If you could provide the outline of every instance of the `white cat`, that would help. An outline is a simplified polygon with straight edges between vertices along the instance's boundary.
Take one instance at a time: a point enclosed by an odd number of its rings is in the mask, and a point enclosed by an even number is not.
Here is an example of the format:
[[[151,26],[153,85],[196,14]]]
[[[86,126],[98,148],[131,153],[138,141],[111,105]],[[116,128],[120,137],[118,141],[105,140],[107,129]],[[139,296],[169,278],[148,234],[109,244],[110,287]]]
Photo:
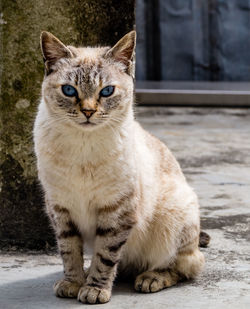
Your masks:
[[[204,258],[198,247],[200,230],[199,206],[196,195],[188,185],[175,158],[163,143],[148,133],[134,120],[133,109],[133,57],[136,35],[134,30],[126,35],[112,48],[77,48],[65,45],[48,32],[42,32],[41,43],[45,63],[46,73],[42,87],[42,97],[34,128],[34,138],[39,178],[45,191],[47,211],[55,230],[60,253],[63,260],[65,277],[54,285],[55,295],[62,297],[76,297],[84,303],[104,303],[110,300],[113,281],[117,271],[136,275],[135,290],[143,292],[155,292],[175,284],[180,280],[194,277],[202,270]],[[94,253],[90,268],[86,274],[83,269],[83,246],[85,242],[93,243]]]

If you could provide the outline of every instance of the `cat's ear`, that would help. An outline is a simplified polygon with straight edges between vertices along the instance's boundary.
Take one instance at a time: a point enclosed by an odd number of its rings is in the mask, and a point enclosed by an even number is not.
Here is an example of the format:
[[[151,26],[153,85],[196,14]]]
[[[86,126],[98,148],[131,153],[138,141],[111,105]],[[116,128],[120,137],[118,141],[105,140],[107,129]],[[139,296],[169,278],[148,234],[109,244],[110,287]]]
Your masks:
[[[49,32],[43,31],[41,34],[41,41],[40,39],[41,48],[45,64],[45,66],[47,73],[51,71],[51,66],[55,64],[59,59],[64,58],[68,58],[73,57],[72,53],[62,42]]]
[[[109,57],[114,59],[114,60],[122,63],[127,67],[127,71],[130,75],[132,73],[131,71],[131,67],[133,64],[133,59],[136,43],[136,33],[135,31],[131,31],[121,38],[112,48],[108,50],[105,56],[105,57]]]

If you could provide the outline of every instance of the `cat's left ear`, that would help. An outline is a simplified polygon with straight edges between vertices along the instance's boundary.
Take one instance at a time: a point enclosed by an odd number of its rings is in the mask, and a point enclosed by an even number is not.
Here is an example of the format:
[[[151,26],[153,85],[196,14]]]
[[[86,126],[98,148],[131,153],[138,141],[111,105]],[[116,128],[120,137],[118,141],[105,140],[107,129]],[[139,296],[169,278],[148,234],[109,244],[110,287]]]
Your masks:
[[[69,58],[73,57],[73,55],[71,51],[58,39],[52,34],[48,32],[44,31],[41,34],[41,39],[40,43],[43,56],[47,73],[51,72],[51,68],[59,59],[64,58]]]
[[[105,57],[109,58],[109,57],[114,59],[114,60],[122,63],[126,66],[127,70],[126,70],[129,75],[133,75],[134,71],[133,64],[133,59],[136,43],[136,33],[135,31],[131,31],[121,38],[112,48],[108,50],[105,56]]]

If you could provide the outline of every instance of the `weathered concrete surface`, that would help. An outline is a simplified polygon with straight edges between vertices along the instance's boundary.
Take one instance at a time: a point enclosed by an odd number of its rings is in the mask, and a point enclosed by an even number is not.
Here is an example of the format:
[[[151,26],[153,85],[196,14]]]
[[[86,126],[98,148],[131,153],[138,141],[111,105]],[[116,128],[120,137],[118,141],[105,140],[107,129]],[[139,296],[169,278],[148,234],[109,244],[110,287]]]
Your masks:
[[[190,308],[244,309],[250,307],[250,248],[249,244],[250,236],[250,142],[250,110],[244,109],[232,109],[164,108],[147,108],[137,107],[137,117],[144,127],[165,141],[179,160],[190,184],[194,187],[200,198],[202,222],[202,226],[212,237],[210,247],[202,249],[207,259],[206,267],[202,275],[195,281],[184,283],[158,293],[149,295],[134,292],[132,283],[116,283],[111,302],[103,306],[107,308],[173,308],[177,309]],[[62,267],[60,259],[55,255],[40,255],[22,254],[16,253],[3,253],[0,257],[0,308],[12,309],[61,308],[79,308],[83,306],[75,300],[59,299],[54,296],[51,288],[54,281],[62,276]]]
[[[40,34],[42,30],[50,31],[66,44],[81,46],[112,45],[125,34],[134,28],[134,6],[135,0],[118,1],[114,0],[39,0],[4,0],[0,1],[0,97],[0,224],[0,249],[15,245],[23,248],[36,249],[51,248],[54,244],[54,239],[46,217],[43,211],[43,196],[37,181],[32,139],[32,128],[39,98],[44,69],[43,62],[39,45]]]

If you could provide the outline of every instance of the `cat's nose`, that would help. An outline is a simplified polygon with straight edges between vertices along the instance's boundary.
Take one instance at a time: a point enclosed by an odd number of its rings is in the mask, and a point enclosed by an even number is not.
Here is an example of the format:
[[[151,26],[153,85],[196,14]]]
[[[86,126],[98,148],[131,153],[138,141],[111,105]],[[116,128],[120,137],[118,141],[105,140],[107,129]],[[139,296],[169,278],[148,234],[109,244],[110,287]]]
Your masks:
[[[85,109],[81,109],[81,111],[86,117],[88,119],[97,111],[95,110]]]

